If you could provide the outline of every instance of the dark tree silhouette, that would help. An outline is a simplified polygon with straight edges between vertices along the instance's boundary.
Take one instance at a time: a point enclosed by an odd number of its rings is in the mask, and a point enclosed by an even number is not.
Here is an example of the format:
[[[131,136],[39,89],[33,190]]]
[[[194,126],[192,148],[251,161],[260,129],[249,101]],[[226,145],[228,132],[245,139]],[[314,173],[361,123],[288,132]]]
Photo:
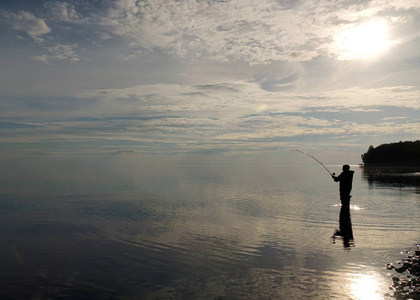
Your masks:
[[[411,166],[420,166],[420,140],[415,141],[410,141],[386,144],[381,145],[376,147],[370,146],[369,147],[367,152],[361,155],[363,163],[367,166]]]

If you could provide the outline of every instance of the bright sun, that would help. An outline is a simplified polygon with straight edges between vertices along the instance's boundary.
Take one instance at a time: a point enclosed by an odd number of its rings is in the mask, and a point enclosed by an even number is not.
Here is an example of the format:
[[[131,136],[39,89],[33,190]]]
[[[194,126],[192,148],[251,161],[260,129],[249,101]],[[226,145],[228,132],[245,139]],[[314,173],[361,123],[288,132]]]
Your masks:
[[[335,38],[335,47],[339,54],[339,59],[344,60],[348,60],[360,58],[369,58],[374,57],[387,50],[394,44],[388,40],[387,35],[388,29],[385,20],[381,20],[363,24],[358,26],[352,26],[340,32]]]

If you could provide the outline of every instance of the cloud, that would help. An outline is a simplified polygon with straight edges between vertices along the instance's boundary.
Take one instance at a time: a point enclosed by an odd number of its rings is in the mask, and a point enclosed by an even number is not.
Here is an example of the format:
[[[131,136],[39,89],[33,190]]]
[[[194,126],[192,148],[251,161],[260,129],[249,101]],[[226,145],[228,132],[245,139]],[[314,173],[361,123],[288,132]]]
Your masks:
[[[51,12],[53,18],[57,20],[62,22],[77,23],[82,23],[86,21],[81,14],[77,12],[75,7],[73,4],[65,2],[48,2],[43,5]]]
[[[80,61],[79,55],[77,54],[76,50],[78,49],[78,45],[76,44],[66,45],[58,44],[52,47],[47,47],[48,52],[50,53],[49,55],[45,55],[33,56],[34,59],[42,62],[48,64],[50,60],[67,60],[67,59],[74,63]]]
[[[136,1],[118,0],[114,4],[101,19],[101,24],[114,35],[126,39],[132,48],[145,52],[160,49],[168,54],[187,59],[206,58],[222,62],[243,61],[253,64],[268,63],[274,61],[290,61],[299,62],[308,61],[319,56],[334,56],[341,55],[339,49],[334,49],[334,36],[347,28],[384,13],[398,10],[401,15],[397,19],[390,13],[392,22],[403,22],[401,18],[409,8],[420,7],[416,3],[404,1],[372,1],[368,2],[338,1],[332,6],[330,1],[302,2],[291,3],[287,1],[267,1],[256,3],[250,0],[240,1],[195,1],[191,0],[179,1],[170,0]]]
[[[354,28],[372,18],[387,20],[392,30],[402,24],[415,23],[415,18],[408,12],[420,7],[419,3],[412,1],[359,1],[337,0],[332,6],[330,1],[284,1],[272,0],[256,2],[252,0],[234,1],[160,0],[116,0],[103,2],[98,7],[93,4],[87,4],[51,1],[44,3],[46,20],[54,25],[56,44],[63,44],[60,29],[66,29],[67,34],[73,25],[81,26],[78,30],[83,33],[80,37],[68,34],[74,44],[85,44],[88,36],[96,46],[110,45],[109,41],[113,39],[114,43],[124,42],[127,47],[118,54],[120,58],[133,59],[144,53],[162,53],[188,61],[203,59],[216,61],[224,63],[245,62],[252,65],[259,64],[268,64],[275,61],[302,62],[310,61],[318,57],[343,58],[343,51],[337,47],[335,40],[345,29]],[[15,14],[9,13],[14,18],[14,28],[26,32],[38,43],[45,41],[43,36],[51,31],[44,20],[36,17],[31,12],[21,11]],[[396,45],[394,40],[390,40],[388,45]],[[38,60],[49,60],[39,55]],[[407,37],[397,37],[403,42]],[[83,9],[85,16],[77,10]],[[67,27],[58,25],[65,23]]]
[[[289,60],[298,61],[309,60],[318,54],[314,51],[308,50],[305,44],[314,39],[295,27],[292,33],[287,31],[303,21],[307,23],[302,16],[292,16],[274,2],[255,5],[253,1],[237,2],[173,1],[116,1],[114,7],[110,8],[106,17],[102,18],[102,24],[108,28],[112,34],[126,38],[132,47],[136,47],[144,51],[150,51],[156,48],[164,49],[168,54],[191,59],[202,57],[220,61],[243,60],[252,63],[262,63],[277,60]]]
[[[416,17],[419,1],[385,0],[360,1],[338,0],[300,1],[278,0],[259,1],[133,0],[61,2],[51,1],[33,11],[43,13],[40,18],[27,11],[8,13],[10,27],[28,34],[32,38],[12,43],[3,49],[13,60],[3,61],[2,94],[0,101],[0,139],[3,149],[25,149],[32,152],[89,151],[124,153],[132,152],[189,153],[218,153],[228,151],[256,151],[298,142],[317,145],[339,138],[370,142],[369,137],[396,135],[413,137],[419,134],[419,122],[417,114],[420,109],[419,94],[416,79],[418,62]],[[335,35],[346,28],[355,27],[371,19],[386,19],[393,40],[401,38],[403,42],[376,61],[338,61],[340,53],[332,47]],[[79,62],[89,60],[89,64],[74,63],[69,69],[62,68],[64,62]],[[23,54],[44,63],[22,59]]]
[[[392,117],[382,118],[383,121],[398,120],[404,120],[408,118],[404,116],[405,117],[400,116],[402,117],[394,116],[396,117]]]
[[[418,99],[418,89],[410,86],[401,86],[377,88],[362,88],[354,87],[333,91],[300,93],[272,92],[262,89],[258,83],[245,81],[233,81],[231,82],[217,82],[204,85],[166,85],[162,84],[148,85],[137,85],[132,87],[119,89],[90,89],[79,93],[77,97],[89,99],[101,99],[102,106],[114,114],[142,112],[155,113],[171,113],[179,116],[188,113],[195,116],[226,117],[238,117],[263,112],[279,113],[296,112],[304,113],[306,109],[316,108],[317,111],[339,111],[343,110],[362,111],[373,111],[382,106],[404,107],[414,109],[420,109],[420,103]]]
[[[44,38],[42,36],[47,34],[51,32],[51,30],[48,26],[43,19],[36,17],[33,13],[26,11],[19,11],[17,14],[11,13],[6,14],[12,19],[13,23],[13,29],[26,32],[36,43],[40,43],[44,42]]]
[[[311,137],[318,145],[329,138],[339,137],[342,141],[345,137],[363,136],[412,135],[420,132],[420,120],[406,119],[403,124],[396,119],[371,118],[367,116],[364,122],[357,122],[338,117],[347,114],[345,110],[323,116],[316,116],[305,112],[292,114],[288,113],[274,112],[270,109],[260,112],[256,111],[252,114],[244,114],[240,116],[223,115],[217,110],[204,110],[197,115],[188,111],[174,111],[166,115],[153,115],[142,109],[131,106],[120,108],[125,105],[120,102],[109,108],[108,116],[102,111],[98,113],[98,107],[81,107],[73,112],[62,111],[61,119],[59,113],[54,113],[54,120],[45,121],[45,116],[38,122],[33,122],[28,126],[6,126],[0,128],[1,134],[0,140],[4,148],[14,143],[21,149],[36,150],[48,149],[53,152],[98,152],[107,153],[131,151],[138,153],[203,153],[245,151],[260,151],[281,145],[287,146],[286,141],[296,141],[301,138],[307,140]],[[92,117],[76,117],[80,111]],[[132,111],[131,117],[126,112],[130,107]],[[32,119],[35,114],[32,109]],[[93,117],[96,112],[98,117]]]
[[[63,149],[78,148],[78,151],[89,151],[101,149],[105,152],[124,151],[170,153],[208,153],[268,149],[286,142],[312,136],[319,143],[323,140],[335,137],[407,135],[420,132],[420,122],[407,115],[402,123],[398,118],[386,118],[387,112],[380,114],[384,105],[405,107],[411,110],[420,109],[416,90],[411,87],[399,87],[375,89],[366,89],[354,88],[342,91],[299,94],[281,93],[270,93],[260,88],[258,84],[237,81],[202,84],[194,86],[170,85],[139,85],[128,88],[88,90],[78,95],[80,101],[71,105],[72,100],[68,98],[66,108],[58,104],[52,114],[41,107],[38,112],[34,108],[36,104],[32,102],[28,114],[33,120],[39,113],[40,123],[31,123],[38,126],[14,128],[13,135],[8,134],[8,127],[4,128],[1,141],[5,143],[59,143]],[[47,121],[49,113],[53,116],[53,120]],[[8,118],[14,118],[9,109]],[[85,145],[91,145],[89,149],[84,149]]]
[[[394,86],[392,87],[370,88],[359,88],[357,87],[347,88],[340,90],[318,93],[312,94],[308,94],[309,97],[313,97],[315,100],[314,106],[327,107],[338,107],[355,109],[359,109],[364,107],[387,106],[405,107],[407,108],[420,109],[420,102],[418,101],[419,93],[418,88],[411,86]]]

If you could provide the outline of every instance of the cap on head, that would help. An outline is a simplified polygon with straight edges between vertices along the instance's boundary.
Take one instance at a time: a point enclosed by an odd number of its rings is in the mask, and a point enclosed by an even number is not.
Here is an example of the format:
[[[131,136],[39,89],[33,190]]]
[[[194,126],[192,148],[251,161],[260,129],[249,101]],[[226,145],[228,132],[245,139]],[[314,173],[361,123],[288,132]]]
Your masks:
[[[342,170],[345,171],[349,171],[350,170],[350,166],[348,165],[343,165]]]

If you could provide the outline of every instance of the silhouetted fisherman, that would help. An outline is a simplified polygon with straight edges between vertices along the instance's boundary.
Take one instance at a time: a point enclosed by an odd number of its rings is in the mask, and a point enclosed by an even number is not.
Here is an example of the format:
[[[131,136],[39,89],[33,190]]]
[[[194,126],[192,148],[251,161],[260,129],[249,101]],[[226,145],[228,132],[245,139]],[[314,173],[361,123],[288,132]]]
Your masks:
[[[342,170],[344,171],[338,176],[332,176],[335,182],[340,182],[339,186],[340,192],[340,198],[342,205],[349,205],[351,196],[350,193],[352,189],[352,184],[354,171],[351,171],[349,165],[343,165]]]

